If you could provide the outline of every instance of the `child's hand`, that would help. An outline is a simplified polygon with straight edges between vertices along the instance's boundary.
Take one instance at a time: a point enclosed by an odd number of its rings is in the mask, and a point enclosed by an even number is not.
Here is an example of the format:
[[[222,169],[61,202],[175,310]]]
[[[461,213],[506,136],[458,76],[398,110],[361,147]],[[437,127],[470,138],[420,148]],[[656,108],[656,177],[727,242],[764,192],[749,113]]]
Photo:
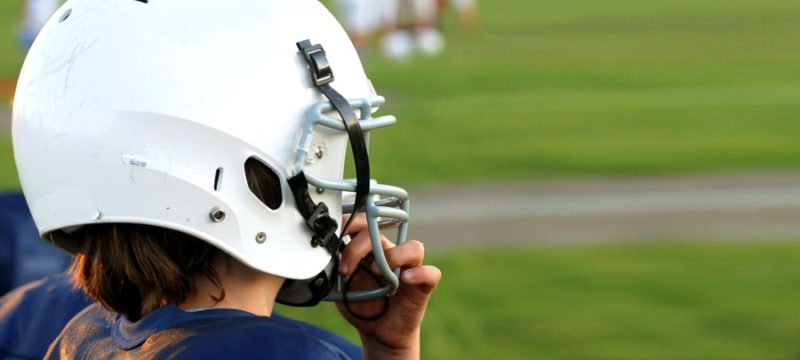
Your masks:
[[[374,320],[361,320],[351,314],[342,303],[337,303],[338,310],[359,332],[362,341],[365,358],[395,358],[410,359],[419,358],[420,344],[420,325],[430,297],[442,277],[440,270],[434,266],[423,265],[424,251],[423,244],[415,240],[410,240],[397,247],[383,237],[382,244],[389,267],[401,267],[400,286],[396,294],[389,298],[388,311],[382,316]],[[350,290],[360,290],[376,286],[375,281],[364,271],[355,271],[362,258],[369,269],[373,263],[372,248],[367,228],[366,218],[362,215],[354,219],[347,232],[353,239],[342,253],[340,265],[340,275],[351,278]],[[355,313],[367,317],[381,312],[385,305],[383,298],[364,302],[350,302],[350,310]]]

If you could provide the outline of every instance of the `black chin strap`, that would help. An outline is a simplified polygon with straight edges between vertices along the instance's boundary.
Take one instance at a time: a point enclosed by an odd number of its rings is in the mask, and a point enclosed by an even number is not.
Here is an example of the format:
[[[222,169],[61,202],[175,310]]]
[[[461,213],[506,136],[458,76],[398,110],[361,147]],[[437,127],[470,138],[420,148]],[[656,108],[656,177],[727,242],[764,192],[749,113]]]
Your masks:
[[[357,212],[362,211],[370,190],[370,177],[369,160],[364,133],[353,109],[347,100],[330,85],[334,80],[334,75],[322,46],[318,44],[314,45],[308,40],[297,42],[298,47],[309,67],[309,71],[314,85],[330,102],[332,106],[340,115],[348,135],[355,166],[357,183],[356,190],[355,204],[348,221],[343,228],[342,233],[349,227]],[[295,198],[297,206],[313,233],[312,246],[324,246],[332,256],[337,256],[343,245],[341,240],[336,234],[338,223],[330,217],[327,206],[323,203],[315,204],[308,192],[308,181],[302,171],[288,180]]]
[[[348,135],[356,171],[356,193],[355,202],[349,218],[342,230],[343,235],[356,216],[354,215],[363,210],[370,191],[370,174],[368,152],[363,130],[353,109],[347,100],[330,85],[335,79],[324,50],[320,44],[313,45],[307,39],[296,44],[306,61],[314,85],[328,100],[341,117]],[[317,205],[310,196],[308,191],[309,183],[303,171],[288,179],[298,209],[312,233],[311,246],[323,246],[333,257],[333,270],[329,275],[324,270],[308,284],[308,289],[311,294],[310,300],[289,305],[311,306],[318,303],[329,293],[333,283],[332,278],[336,275],[340,253],[345,245],[336,232],[338,224],[330,215],[327,205],[321,202]],[[350,283],[347,279],[344,284],[343,295],[345,307],[355,316],[362,319],[373,319],[379,317],[386,311],[385,307],[378,315],[370,317],[361,316],[352,312],[347,296]],[[292,281],[287,281],[283,287],[291,286]],[[387,305],[389,299],[384,299]]]
[[[341,239],[336,233],[339,224],[330,216],[328,207],[323,201],[316,205],[311,198],[308,191],[309,184],[303,171],[288,179],[288,182],[293,194],[299,211],[305,220],[308,227],[313,233],[311,241],[313,247],[323,246],[332,256],[336,256],[344,245]]]

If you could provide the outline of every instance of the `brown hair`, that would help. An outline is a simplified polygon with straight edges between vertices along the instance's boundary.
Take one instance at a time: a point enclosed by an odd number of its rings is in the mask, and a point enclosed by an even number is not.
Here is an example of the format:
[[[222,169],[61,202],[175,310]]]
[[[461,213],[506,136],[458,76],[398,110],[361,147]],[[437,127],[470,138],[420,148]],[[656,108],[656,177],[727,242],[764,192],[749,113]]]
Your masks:
[[[201,275],[209,279],[219,291],[218,296],[211,295],[212,299],[218,302],[225,298],[225,291],[214,267],[216,262],[233,259],[215,247],[190,235],[164,228],[139,224],[114,223],[89,225],[71,236],[75,239],[81,239],[82,243],[70,269],[76,286],[83,289],[88,295],[105,307],[122,314],[135,321],[166,303],[180,304],[195,290],[194,276]],[[267,206],[273,209],[280,207],[282,200],[280,180],[274,172],[260,161],[250,158],[245,162],[246,178],[250,190]]]
[[[82,248],[75,258],[71,270],[75,283],[95,300],[107,308],[126,315],[133,321],[167,303],[182,303],[194,289],[193,274],[203,274],[219,289],[219,295],[212,298],[220,302],[226,294],[213,265],[223,253],[207,243],[185,234],[168,229],[138,224],[100,224],[85,227],[77,236],[83,236]]]

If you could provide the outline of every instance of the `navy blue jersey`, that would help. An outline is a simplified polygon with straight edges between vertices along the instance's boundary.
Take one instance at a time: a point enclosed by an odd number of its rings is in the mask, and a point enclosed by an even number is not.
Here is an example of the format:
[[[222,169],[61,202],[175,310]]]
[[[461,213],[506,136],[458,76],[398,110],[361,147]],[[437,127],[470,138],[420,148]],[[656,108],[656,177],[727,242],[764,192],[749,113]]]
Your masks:
[[[49,345],[58,335],[71,318],[91,303],[82,292],[71,287],[69,276],[63,273],[46,277],[13,290],[0,299],[0,359],[40,359],[47,351]]]
[[[361,359],[361,351],[359,347],[338,336],[311,325],[274,314],[270,317],[264,317],[233,309],[211,309],[193,312],[184,311],[172,305],[165,306],[154,311],[135,323],[125,317],[106,310],[97,305],[93,305],[76,315],[52,345],[45,359],[79,359],[114,358],[159,359]]]
[[[9,193],[0,193],[0,296],[13,289],[51,274],[63,272],[72,261],[69,255],[44,241],[40,237],[25,200],[22,194],[17,192]]]

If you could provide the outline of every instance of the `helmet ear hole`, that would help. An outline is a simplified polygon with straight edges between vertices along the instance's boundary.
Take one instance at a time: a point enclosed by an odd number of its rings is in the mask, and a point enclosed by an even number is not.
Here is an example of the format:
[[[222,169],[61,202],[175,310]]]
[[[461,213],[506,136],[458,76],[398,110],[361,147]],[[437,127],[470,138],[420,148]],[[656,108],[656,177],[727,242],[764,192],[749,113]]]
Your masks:
[[[250,156],[245,163],[245,173],[248,186],[252,193],[265,205],[271,209],[276,210],[282,205],[282,193],[280,179],[278,175],[269,167],[261,161]]]

